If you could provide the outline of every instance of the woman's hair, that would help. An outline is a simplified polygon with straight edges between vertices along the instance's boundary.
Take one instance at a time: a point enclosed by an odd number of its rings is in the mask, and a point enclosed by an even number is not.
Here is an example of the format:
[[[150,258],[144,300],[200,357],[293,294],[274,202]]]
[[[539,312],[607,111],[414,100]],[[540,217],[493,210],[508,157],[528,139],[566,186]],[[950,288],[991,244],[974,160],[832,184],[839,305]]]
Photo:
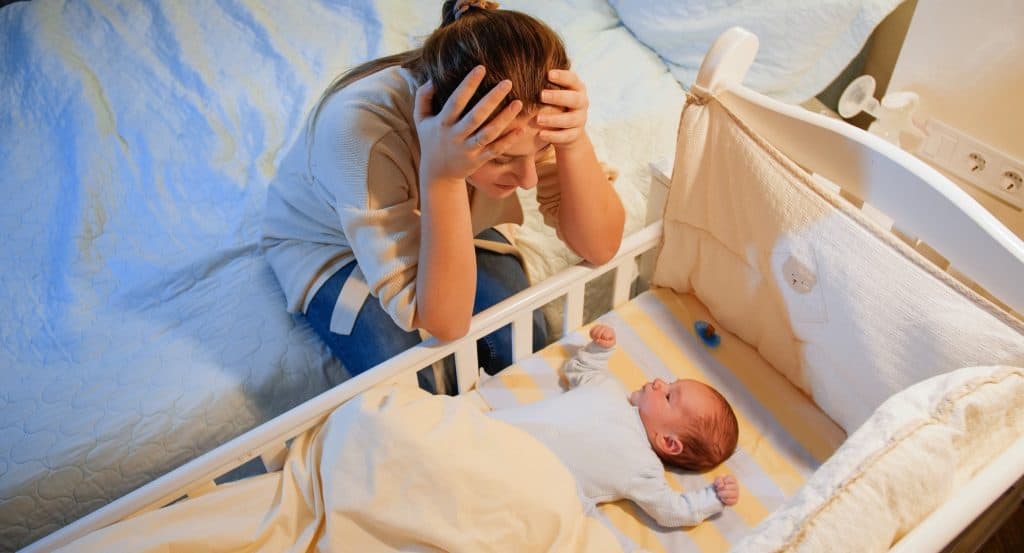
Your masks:
[[[469,71],[478,65],[484,65],[487,71],[483,80],[467,106],[467,111],[500,81],[509,79],[513,87],[495,113],[515,99],[522,101],[524,113],[541,105],[540,92],[549,86],[547,75],[550,69],[569,69],[569,60],[562,42],[556,33],[544,23],[524,13],[509,10],[487,9],[473,4],[456,14],[457,0],[446,0],[442,7],[442,23],[425,41],[420,48],[371,60],[349,70],[338,77],[325,91],[318,102],[311,119],[310,134],[327,99],[332,95],[355,81],[392,66],[400,66],[409,70],[421,84],[429,80],[433,83],[432,113],[438,113]]]

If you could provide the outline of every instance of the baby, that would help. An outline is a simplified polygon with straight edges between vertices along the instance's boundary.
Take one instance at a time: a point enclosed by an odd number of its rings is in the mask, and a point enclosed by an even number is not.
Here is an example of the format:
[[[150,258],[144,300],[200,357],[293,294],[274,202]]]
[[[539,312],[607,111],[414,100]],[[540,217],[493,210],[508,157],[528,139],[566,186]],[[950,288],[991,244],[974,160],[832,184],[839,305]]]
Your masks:
[[[551,449],[575,476],[583,496],[595,504],[627,498],[636,503],[659,524],[665,527],[694,526],[738,501],[738,483],[732,475],[720,476],[705,488],[687,493],[676,493],[664,478],[662,461],[690,470],[707,470],[723,462],[734,452],[738,435],[736,418],[728,402],[713,388],[693,380],[678,380],[669,384],[657,378],[629,394],[607,370],[607,362],[615,344],[615,331],[607,325],[595,325],[590,332],[591,342],[579,350],[564,368],[571,390],[558,396],[523,406],[493,411],[490,415],[525,430]]]

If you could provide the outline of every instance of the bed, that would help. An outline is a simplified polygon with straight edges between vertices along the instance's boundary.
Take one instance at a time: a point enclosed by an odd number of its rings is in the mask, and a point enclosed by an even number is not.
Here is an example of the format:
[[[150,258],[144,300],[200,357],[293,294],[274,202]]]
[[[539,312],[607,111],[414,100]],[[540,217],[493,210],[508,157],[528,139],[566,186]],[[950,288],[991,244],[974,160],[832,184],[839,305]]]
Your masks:
[[[355,390],[398,376],[388,370],[351,380],[301,321],[287,315],[275,280],[256,248],[265,188],[278,156],[301,131],[301,119],[331,76],[357,61],[408,47],[436,25],[435,3],[380,2],[317,2],[287,9],[259,3],[209,3],[193,10],[177,3],[19,2],[0,9],[0,42],[4,49],[2,97],[6,106],[0,125],[10,142],[0,155],[7,197],[0,212],[5,243],[0,386],[0,548],[20,548],[64,526],[67,531],[35,545],[44,550],[98,524],[208,488],[240,460],[260,459],[270,469],[280,468],[284,453],[276,436],[318,417]],[[678,79],[686,60],[667,57],[655,39],[621,23],[638,10],[631,3],[588,0],[560,3],[522,0],[505,5],[541,16],[562,34],[595,105],[589,126],[598,153],[621,171],[616,187],[628,211],[627,231],[650,246],[657,238],[639,231],[647,211],[652,160],[672,159],[684,88]],[[518,235],[532,279],[559,292],[530,304],[536,308],[568,290],[558,322],[569,336],[591,315],[577,309],[604,295],[620,301],[629,292],[636,271],[621,257],[617,280],[584,290],[559,271],[577,261],[535,217]],[[410,354],[400,364],[426,366],[438,354],[454,354],[459,362],[459,386],[467,389],[476,379],[470,352],[464,347],[431,345]],[[884,2],[850,2],[863,8],[856,48],[884,12]],[[522,299],[502,307],[503,322],[474,323],[474,331],[521,323]],[[818,86],[810,78],[778,93],[782,97]],[[69,527],[70,523],[124,495],[122,500]],[[519,358],[526,358],[529,341],[519,332]],[[830,64],[837,73],[846,62],[835,58]],[[227,448],[202,456],[227,441]],[[246,441],[231,441],[248,430]]]
[[[980,514],[1003,497],[1020,500],[1014,486],[1024,474],[1024,329],[1017,314],[1024,302],[1001,278],[1024,272],[1024,245],[945,177],[885,141],[843,124],[764,97],[740,84],[758,48],[756,36],[731,28],[710,49],[682,113],[673,171],[661,220],[628,237],[618,255],[604,267],[574,266],[475,317],[467,339],[419,346],[274,419],[51,536],[36,546],[47,549],[73,541],[73,550],[159,547],[195,538],[190,508],[207,506],[203,522],[228,505],[241,510],[255,503],[239,497],[283,498],[279,481],[307,464],[308,447],[362,403],[384,404],[425,364],[454,352],[462,396],[435,401],[460,406],[437,420],[459,419],[456,414],[526,403],[561,391],[558,368],[585,334],[582,305],[586,282],[612,272],[614,310],[601,317],[622,336],[610,369],[628,387],[651,377],[694,377],[713,383],[735,403],[741,428],[740,450],[722,467],[704,474],[666,473],[680,490],[696,486],[722,471],[736,472],[744,488],[740,505],[686,532],[658,527],[628,504],[611,504],[567,518],[578,550],[649,551],[870,551],[940,551]],[[479,380],[473,338],[510,323],[517,343],[517,364],[491,378]],[[558,297],[565,297],[564,339],[534,355],[529,355],[530,311]],[[331,502],[316,500],[330,522],[315,517],[296,530],[300,547],[340,543]],[[434,525],[381,548],[446,546],[449,550],[475,550],[488,542],[451,542],[435,536]],[[215,478],[246,460],[257,458],[270,470],[265,475],[218,487]],[[209,539],[267,545],[240,516]],[[653,289],[628,300],[638,260],[654,251]],[[758,321],[792,333],[803,350],[795,367]],[[370,478],[324,488],[324,496],[363,496],[366,488],[390,484]],[[355,527],[370,535],[381,519],[395,532],[390,515],[403,509],[373,510],[376,496]],[[722,345],[709,350],[693,331],[697,320],[721,327]],[[425,497],[398,493],[399,502],[423,500],[447,511],[446,494]],[[766,289],[781,309],[782,324],[767,307],[751,310]],[[821,361],[819,348],[839,350],[854,341],[860,351],[845,350],[853,364],[835,356]],[[277,516],[293,509],[255,510],[256,520],[278,529]],[[751,245],[763,236],[786,249],[735,248],[734,240]],[[891,313],[912,315],[913,328],[892,326]],[[753,279],[734,268],[737,259],[762,272]],[[875,262],[891,279],[881,282],[864,261]],[[702,217],[724,206],[738,217]],[[883,223],[879,210],[900,223],[897,233]],[[547,490],[556,505],[564,490],[555,483]],[[876,335],[890,339],[884,351],[871,347]],[[900,355],[920,356],[922,342],[933,355],[917,361]],[[789,230],[784,234],[765,232],[768,222]],[[473,471],[460,466],[455,471],[473,482]],[[859,292],[856,305],[844,307],[852,290]],[[356,465],[365,467],[370,457],[355,456]],[[811,328],[839,328],[838,336]],[[530,538],[544,534],[527,523]],[[732,243],[732,253],[715,255]],[[908,281],[919,294],[906,293]],[[851,264],[862,270],[842,273]]]

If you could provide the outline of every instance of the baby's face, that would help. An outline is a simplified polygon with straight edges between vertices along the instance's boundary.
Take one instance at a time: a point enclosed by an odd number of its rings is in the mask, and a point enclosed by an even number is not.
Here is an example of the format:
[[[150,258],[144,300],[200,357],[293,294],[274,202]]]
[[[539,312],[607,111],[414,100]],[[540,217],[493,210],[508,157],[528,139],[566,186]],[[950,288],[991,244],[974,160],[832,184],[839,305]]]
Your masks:
[[[629,399],[630,403],[637,407],[642,421],[648,432],[667,433],[677,433],[690,421],[704,414],[713,412],[718,406],[717,398],[708,386],[695,380],[681,379],[669,384],[659,379],[655,379],[630,394]]]

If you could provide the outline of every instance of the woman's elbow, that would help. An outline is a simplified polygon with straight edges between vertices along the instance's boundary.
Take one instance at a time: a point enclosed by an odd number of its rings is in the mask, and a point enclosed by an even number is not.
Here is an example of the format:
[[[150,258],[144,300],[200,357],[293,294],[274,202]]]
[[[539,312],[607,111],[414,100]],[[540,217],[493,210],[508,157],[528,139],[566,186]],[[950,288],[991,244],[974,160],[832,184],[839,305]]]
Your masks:
[[[589,262],[595,265],[601,265],[610,261],[613,259],[619,248],[621,240],[610,244],[605,244],[593,250],[585,259]]]
[[[417,326],[442,341],[451,341],[465,336],[468,332],[471,320],[471,317],[448,317],[426,318],[420,320]]]

